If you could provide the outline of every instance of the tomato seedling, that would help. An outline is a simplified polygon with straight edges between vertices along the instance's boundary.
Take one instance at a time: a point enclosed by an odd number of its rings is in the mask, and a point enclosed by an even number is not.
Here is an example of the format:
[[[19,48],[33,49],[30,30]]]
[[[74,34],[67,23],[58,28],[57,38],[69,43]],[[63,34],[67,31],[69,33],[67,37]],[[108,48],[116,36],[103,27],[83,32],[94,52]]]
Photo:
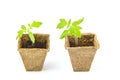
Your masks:
[[[75,44],[78,45],[78,38],[81,38],[82,35],[81,32],[82,27],[79,25],[84,21],[84,17],[80,19],[72,22],[70,18],[67,22],[64,18],[59,19],[61,20],[60,21],[57,26],[57,29],[61,29],[65,28],[65,29],[60,36],[60,39],[62,39],[66,37],[67,36],[74,36],[75,38]]]
[[[35,43],[35,38],[31,30],[35,28],[39,28],[42,24],[42,22],[37,21],[33,21],[31,25],[29,22],[27,28],[25,25],[21,25],[21,30],[20,30],[17,32],[18,34],[16,38],[17,39],[21,38],[23,34],[28,34],[29,37],[33,44]]]

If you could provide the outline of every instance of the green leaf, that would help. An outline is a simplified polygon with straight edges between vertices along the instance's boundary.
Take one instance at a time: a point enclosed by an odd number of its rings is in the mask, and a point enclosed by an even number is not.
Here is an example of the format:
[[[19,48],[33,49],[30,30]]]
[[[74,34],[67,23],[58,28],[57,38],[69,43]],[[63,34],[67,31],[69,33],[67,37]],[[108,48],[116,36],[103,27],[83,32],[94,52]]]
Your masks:
[[[19,38],[21,38],[23,34],[23,31],[21,30],[19,31],[18,32],[18,36],[17,34],[16,40]]]
[[[71,19],[69,19],[67,26],[67,28],[70,27],[71,21]]]
[[[20,30],[16,33],[20,34],[18,33],[23,33],[23,30]]]
[[[83,28],[79,26],[73,26],[75,30],[79,30]]]
[[[75,35],[77,38],[81,38],[81,32],[77,30],[75,33]]]
[[[41,24],[42,26],[42,22],[34,21],[33,22],[31,25],[32,27],[39,28],[40,26]]]
[[[84,16],[83,18],[73,22],[72,25],[78,25],[84,21]]]
[[[30,40],[33,42],[31,43],[35,43],[35,39],[33,33],[31,32],[28,33]]]
[[[67,24],[67,21],[65,19],[61,18],[60,21],[62,23]]]
[[[61,39],[65,38],[68,34],[68,30],[63,30],[65,31],[61,34],[60,39]]]
[[[26,32],[26,27],[23,25],[21,25],[21,29],[25,32]]]
[[[61,18],[60,21],[60,23],[58,23],[57,28],[59,29],[63,28],[67,25],[67,21],[66,20]]]
[[[69,30],[69,32],[70,36],[74,35],[74,31],[75,33],[74,28],[74,27],[71,26]]]
[[[81,32],[80,31],[81,27],[77,26],[71,26],[70,30],[69,28],[70,34],[72,36],[81,37]]]
[[[66,26],[62,23],[58,23],[57,28],[60,29],[65,27]]]

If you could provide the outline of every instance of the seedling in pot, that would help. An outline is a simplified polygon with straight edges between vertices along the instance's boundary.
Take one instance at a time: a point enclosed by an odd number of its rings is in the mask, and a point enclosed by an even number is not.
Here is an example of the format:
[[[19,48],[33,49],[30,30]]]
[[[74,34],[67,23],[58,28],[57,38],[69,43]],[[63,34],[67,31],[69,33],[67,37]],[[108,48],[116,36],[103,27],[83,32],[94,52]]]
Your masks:
[[[31,22],[33,23],[28,23],[28,26],[22,25],[21,24],[21,28],[18,32],[18,34],[16,38],[16,39],[20,39],[18,41],[18,50],[23,61],[26,71],[38,71],[42,70],[46,56],[48,51],[49,51],[50,45],[49,34],[44,34],[34,33],[33,35],[32,30],[32,29],[37,28],[39,28],[42,24],[42,22],[36,21]]]
[[[64,28],[65,29],[62,33],[60,37],[60,39],[62,39],[66,37],[67,36],[69,36],[74,37],[75,41],[75,45],[78,45],[78,38],[81,38],[82,35],[81,32],[82,27],[79,25],[84,21],[84,17],[80,19],[72,22],[70,18],[68,21],[63,18],[60,19],[60,21],[57,26],[57,29],[63,29]]]
[[[27,28],[25,25],[21,25],[21,30],[20,30],[17,32],[18,34],[16,38],[17,39],[21,38],[23,35],[24,34],[28,34],[29,37],[33,45],[35,42],[35,38],[31,30],[35,28],[39,28],[42,24],[43,23],[38,21],[34,21],[30,24],[29,22]]]

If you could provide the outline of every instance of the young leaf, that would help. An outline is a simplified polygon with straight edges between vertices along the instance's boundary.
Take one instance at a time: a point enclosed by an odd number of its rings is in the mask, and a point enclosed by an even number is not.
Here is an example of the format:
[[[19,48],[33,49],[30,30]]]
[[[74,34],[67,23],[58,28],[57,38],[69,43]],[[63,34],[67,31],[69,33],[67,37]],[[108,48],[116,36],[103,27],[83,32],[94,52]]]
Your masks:
[[[33,42],[31,43],[35,43],[35,39],[33,33],[31,32],[28,33],[30,40]]]
[[[83,22],[84,18],[82,18],[76,21],[72,22],[71,23],[71,19],[67,20],[69,21],[67,23],[65,19],[60,19],[60,21],[57,26],[58,29],[62,29],[62,28],[66,27],[66,30],[64,30],[60,37],[60,39],[62,39],[66,37],[67,35],[74,36],[78,38],[82,37],[81,36],[81,34],[80,30],[82,29],[81,26],[78,25]],[[72,25],[71,26],[71,24],[72,24]]]
[[[23,25],[21,25],[21,29],[25,32],[26,32],[26,27]]]
[[[68,30],[64,30],[60,37],[60,39],[62,39],[68,35]]]
[[[81,32],[78,30],[77,30],[74,35],[78,38],[81,38]]]
[[[31,25],[32,27],[39,28],[40,26],[41,24],[42,26],[42,22],[34,21],[33,22]]]
[[[64,19],[62,18],[61,17],[60,22],[66,25],[67,23],[68,22]]]
[[[79,30],[83,28],[79,26],[71,26],[76,30]]]
[[[71,19],[69,19],[67,26],[67,28],[70,27],[71,21]]]
[[[59,29],[64,28],[64,25],[62,23],[58,23],[57,28]]]
[[[20,30],[16,33],[20,34],[18,33],[23,33],[23,30]]]
[[[22,37],[23,33],[22,31],[18,31],[18,36],[17,34],[16,41],[17,39]]]
[[[74,27],[71,26],[69,30],[69,35],[72,36],[74,35],[75,31]]]
[[[58,23],[57,28],[59,29],[63,28],[67,25],[67,21],[64,19],[60,19],[60,23]]]
[[[81,35],[80,31],[81,27],[77,26],[71,26],[70,30],[69,28],[70,34],[72,37],[73,35],[77,37],[81,37]]]
[[[72,25],[78,25],[83,22],[84,18],[80,19],[76,21],[73,22]]]

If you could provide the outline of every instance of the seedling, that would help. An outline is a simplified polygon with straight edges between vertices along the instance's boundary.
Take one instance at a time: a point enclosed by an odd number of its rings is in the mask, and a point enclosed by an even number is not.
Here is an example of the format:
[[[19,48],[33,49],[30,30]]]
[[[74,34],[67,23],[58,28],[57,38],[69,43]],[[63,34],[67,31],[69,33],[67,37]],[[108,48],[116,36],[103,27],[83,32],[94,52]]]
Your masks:
[[[29,37],[33,44],[35,43],[35,38],[32,32],[30,31],[34,28],[39,28],[42,24],[42,22],[37,21],[33,21],[32,24],[28,23],[28,27],[24,26],[26,25],[21,25],[21,30],[20,30],[17,32],[18,34],[16,38],[17,39],[21,38],[23,34],[26,34],[24,33],[28,34]]]
[[[61,20],[60,21],[57,26],[57,29],[61,29],[65,28],[65,29],[62,33],[60,37],[60,39],[62,39],[69,35],[70,36],[74,36],[75,40],[75,44],[78,45],[78,38],[81,38],[82,35],[81,32],[82,27],[78,25],[80,25],[84,20],[84,17],[80,19],[72,22],[70,18],[67,22],[64,18],[59,19]]]

